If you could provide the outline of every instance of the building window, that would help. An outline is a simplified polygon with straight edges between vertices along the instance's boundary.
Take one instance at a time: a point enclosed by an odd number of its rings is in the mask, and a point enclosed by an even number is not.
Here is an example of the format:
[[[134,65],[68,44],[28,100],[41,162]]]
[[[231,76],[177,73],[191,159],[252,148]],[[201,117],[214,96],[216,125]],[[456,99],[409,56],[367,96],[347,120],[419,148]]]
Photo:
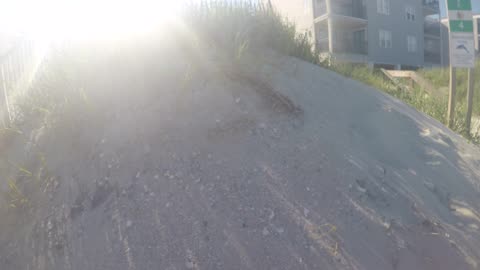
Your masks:
[[[377,12],[381,14],[390,15],[390,0],[377,0]]]
[[[379,30],[379,44],[380,48],[392,48],[392,35],[391,31],[381,30]]]
[[[417,50],[417,40],[415,36],[407,36],[407,48],[408,52],[416,52]]]
[[[406,20],[411,21],[415,21],[415,8],[411,6],[407,6],[405,10],[406,12]]]

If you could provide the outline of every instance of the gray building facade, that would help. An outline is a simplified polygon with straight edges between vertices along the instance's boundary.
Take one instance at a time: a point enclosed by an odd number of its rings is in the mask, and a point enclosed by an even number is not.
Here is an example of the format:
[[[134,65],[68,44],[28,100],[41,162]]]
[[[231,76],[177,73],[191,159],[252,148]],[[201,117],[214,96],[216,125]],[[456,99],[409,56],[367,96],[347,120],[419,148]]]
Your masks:
[[[301,17],[301,27],[297,30],[311,32],[316,47],[321,53],[322,57],[332,57],[335,61],[387,66],[394,68],[410,68],[441,65],[443,60],[442,47],[442,37],[439,0],[282,0],[270,0],[274,7],[283,14],[296,22]]]

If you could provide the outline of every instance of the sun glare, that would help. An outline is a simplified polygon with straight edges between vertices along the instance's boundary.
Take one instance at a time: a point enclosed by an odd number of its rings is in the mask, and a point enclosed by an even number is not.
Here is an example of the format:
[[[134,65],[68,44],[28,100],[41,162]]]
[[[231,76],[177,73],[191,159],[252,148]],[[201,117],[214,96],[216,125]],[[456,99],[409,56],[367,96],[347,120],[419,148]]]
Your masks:
[[[19,33],[33,35],[43,38],[55,37],[74,38],[86,38],[111,37],[149,32],[160,27],[167,22],[175,19],[183,2],[179,0],[55,0],[0,1],[0,32],[15,34]]]

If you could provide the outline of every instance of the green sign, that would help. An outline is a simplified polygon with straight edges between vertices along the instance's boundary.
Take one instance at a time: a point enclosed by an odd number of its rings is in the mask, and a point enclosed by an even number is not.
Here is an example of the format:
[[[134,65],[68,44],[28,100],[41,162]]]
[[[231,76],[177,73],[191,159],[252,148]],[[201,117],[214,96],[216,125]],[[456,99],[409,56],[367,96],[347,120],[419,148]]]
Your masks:
[[[453,32],[462,32],[473,33],[473,21],[471,20],[450,20],[450,31]]]
[[[471,11],[472,9],[471,0],[448,0],[448,10],[466,10]]]

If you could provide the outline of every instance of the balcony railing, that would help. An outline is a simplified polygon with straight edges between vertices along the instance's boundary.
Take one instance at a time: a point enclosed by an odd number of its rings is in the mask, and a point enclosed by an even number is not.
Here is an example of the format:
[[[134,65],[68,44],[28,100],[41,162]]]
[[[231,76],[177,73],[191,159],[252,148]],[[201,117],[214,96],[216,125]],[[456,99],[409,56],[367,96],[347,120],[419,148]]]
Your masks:
[[[342,4],[332,0],[332,13],[334,14],[357,18],[366,19],[367,17],[366,7],[363,5],[361,0],[356,0],[351,3],[346,4]],[[324,0],[323,2],[316,2],[315,9],[315,16],[318,17],[322,15],[327,13],[326,4]]]
[[[439,0],[423,0],[423,6],[424,6],[431,9],[438,10],[440,6],[439,4]]]
[[[358,18],[365,19],[367,18],[366,14],[366,10],[365,8],[357,7],[352,7],[354,6],[349,7],[341,6],[343,7],[338,6],[334,6],[333,9],[333,13],[336,14],[350,17],[354,17]]]
[[[315,17],[318,17],[323,15],[327,13],[327,10],[325,1],[321,2],[315,2]]]
[[[368,53],[368,42],[356,42],[344,43],[347,41],[339,40],[335,40],[334,43],[334,53],[349,54],[354,54],[367,55]],[[319,42],[317,44],[317,49],[321,52],[328,52],[329,48],[328,47],[328,42],[326,39],[325,41]],[[339,44],[342,44],[342,46],[335,46]]]
[[[424,24],[424,31],[425,35],[440,37],[441,25],[439,22],[435,21],[426,21]]]
[[[424,60],[426,63],[439,64],[441,63],[441,57],[440,53],[435,53],[427,51],[424,51]]]
[[[368,42],[364,41],[366,42],[355,42],[347,45],[346,49],[345,47],[345,52],[349,53],[360,54],[367,54],[368,52]]]

